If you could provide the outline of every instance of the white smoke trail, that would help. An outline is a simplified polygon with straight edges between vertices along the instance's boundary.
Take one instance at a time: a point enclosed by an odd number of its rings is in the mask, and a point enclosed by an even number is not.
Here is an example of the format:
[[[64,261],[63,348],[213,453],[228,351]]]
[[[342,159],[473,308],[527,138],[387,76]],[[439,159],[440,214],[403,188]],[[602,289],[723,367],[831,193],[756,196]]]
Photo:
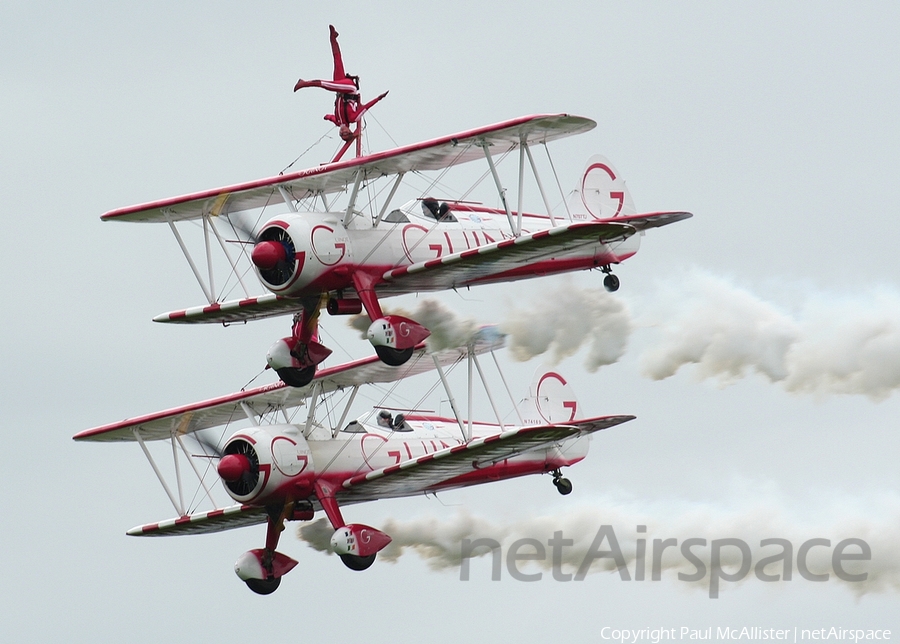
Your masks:
[[[684,367],[692,364],[699,379],[713,378],[726,385],[756,373],[792,393],[820,395],[847,394],[882,400],[900,387],[900,293],[886,288],[870,290],[853,296],[806,291],[785,308],[725,279],[697,270],[646,290],[634,306],[639,312],[635,317],[621,299],[600,289],[578,288],[568,279],[558,280],[535,301],[507,311],[501,324],[513,360],[524,361],[545,353],[553,364],[588,346],[585,365],[589,372],[618,361],[624,354],[634,328],[650,329],[639,359],[643,375],[656,380],[671,377]],[[459,316],[436,300],[423,299],[413,312],[391,311],[419,321],[433,332],[428,341],[431,351],[467,344],[479,326],[474,319]],[[369,324],[367,315],[352,317],[350,324],[364,334]]]
[[[624,303],[600,289],[580,289],[565,279],[538,301],[523,309],[513,309],[505,315],[499,329],[508,335],[507,341],[512,357],[519,361],[526,361],[536,356],[549,352],[551,361],[555,363],[575,353],[585,344],[590,345],[585,365],[591,373],[602,366],[614,363],[623,355],[631,329],[630,315]],[[432,333],[427,342],[430,351],[466,345],[479,327],[474,319],[461,317],[435,299],[422,299],[414,311],[409,312],[402,309],[391,309],[390,313],[409,317],[424,325]],[[366,315],[356,315],[348,323],[364,336],[370,322]]]
[[[819,524],[804,522],[780,502],[770,499],[753,501],[740,507],[727,507],[710,503],[668,502],[651,506],[619,501],[609,497],[552,515],[506,520],[487,519],[460,512],[448,519],[387,520],[379,527],[392,537],[392,543],[379,554],[379,561],[395,562],[407,553],[415,553],[434,570],[460,569],[464,557],[483,557],[490,554],[489,548],[466,549],[462,540],[492,539],[499,543],[504,565],[511,545],[522,539],[533,539],[546,546],[544,557],[520,566],[520,571],[553,570],[554,562],[550,542],[556,532],[572,543],[559,549],[557,572],[576,577],[601,572],[617,573],[627,581],[638,577],[638,543],[645,549],[642,566],[645,581],[653,578],[654,540],[674,539],[678,542],[662,550],[657,567],[661,579],[678,580],[678,574],[697,575],[698,566],[686,558],[680,548],[687,538],[707,539],[706,546],[694,546],[690,551],[705,567],[707,575],[689,582],[708,590],[712,581],[712,540],[741,539],[749,548],[749,571],[739,582],[752,582],[761,578],[757,574],[783,576],[787,564],[793,580],[806,584],[798,566],[798,551],[809,539],[829,539],[830,546],[818,545],[809,549],[804,558],[809,574],[829,574],[829,580],[846,584],[857,596],[872,592],[900,592],[900,552],[896,546],[900,537],[900,497],[895,495],[873,500],[848,499],[818,513],[835,519]],[[865,581],[843,581],[834,571],[832,557],[838,543],[845,539],[862,539],[871,549],[870,561],[843,561],[842,568],[846,574],[867,574]],[[619,572],[614,557],[588,558],[592,546],[596,554],[600,542],[596,543],[601,526],[611,526],[627,571]],[[297,535],[316,550],[330,552],[328,541],[333,531],[325,518],[301,527]],[[724,575],[732,575],[745,558],[737,547],[721,547],[720,565]],[[770,563],[758,574],[756,568],[762,559],[783,553],[783,547],[761,542],[768,539],[788,540],[792,547],[790,564],[781,561]],[[599,550],[611,550],[608,531]],[[861,552],[858,546],[848,546],[845,552],[851,554]],[[521,553],[535,553],[534,547],[526,546]],[[718,581],[723,591],[731,584]],[[646,532],[638,532],[638,526],[646,526]]]
[[[685,365],[695,364],[699,378],[718,378],[724,385],[755,371],[790,392],[809,394],[861,394],[876,400],[884,399],[900,386],[900,293],[884,289],[848,296],[808,292],[794,307],[796,312],[792,313],[722,278],[697,271],[660,290],[655,313],[650,316],[661,334],[640,357],[644,374],[653,379],[669,378]]]
[[[523,309],[513,308],[500,326],[501,331],[508,334],[508,347],[513,358],[519,361],[526,361],[536,356],[549,352],[552,363],[556,363],[574,354],[585,344],[589,345],[585,366],[592,373],[600,367],[615,363],[624,353],[632,327],[630,314],[623,302],[601,289],[579,289],[569,280],[563,280],[537,302]]]

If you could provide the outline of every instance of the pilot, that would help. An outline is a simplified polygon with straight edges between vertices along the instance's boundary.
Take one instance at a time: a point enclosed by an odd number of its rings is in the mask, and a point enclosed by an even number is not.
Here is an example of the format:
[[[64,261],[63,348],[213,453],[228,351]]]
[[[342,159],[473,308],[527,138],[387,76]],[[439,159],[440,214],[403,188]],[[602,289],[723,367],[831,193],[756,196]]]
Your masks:
[[[392,417],[390,412],[386,410],[381,410],[378,415],[377,420],[378,425],[387,429],[393,429],[393,422]]]
[[[430,197],[422,198],[422,209],[424,216],[439,220],[441,215],[438,201]]]
[[[400,432],[413,431],[412,429],[406,422],[404,414],[397,414],[392,424],[392,428],[396,431]]]
[[[438,214],[438,220],[448,222],[453,222],[457,221],[456,217],[450,213],[450,207],[448,203],[442,202],[439,207]]]

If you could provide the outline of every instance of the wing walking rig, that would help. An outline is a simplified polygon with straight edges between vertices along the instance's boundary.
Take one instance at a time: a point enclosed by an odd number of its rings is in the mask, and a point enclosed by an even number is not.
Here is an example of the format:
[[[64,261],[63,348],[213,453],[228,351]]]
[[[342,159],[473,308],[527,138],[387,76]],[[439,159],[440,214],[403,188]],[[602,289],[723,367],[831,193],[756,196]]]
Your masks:
[[[422,494],[537,473],[551,473],[559,493],[570,494],[573,485],[559,471],[585,458],[590,434],[632,420],[634,416],[609,416],[578,419],[577,400],[563,377],[554,372],[538,372],[525,405],[513,403],[517,424],[505,424],[487,385],[478,356],[503,346],[503,336],[493,327],[482,327],[465,347],[429,353],[419,344],[405,364],[391,367],[374,357],[320,370],[306,386],[293,388],[281,382],[86,430],[73,437],[78,441],[138,442],[177,512],[177,517],[131,528],[129,536],[161,536],[208,533],[264,523],[267,527],[265,546],[242,554],[235,565],[236,574],[256,593],[270,594],[297,562],[276,550],[285,522],[310,520],[321,509],[334,529],[330,545],[347,567],[362,571],[373,564],[377,553],[391,541],[390,536],[370,526],[345,522],[341,508],[360,502]],[[347,423],[348,413],[362,386],[392,382],[436,370],[453,409],[453,419],[418,410],[394,415],[383,405]],[[468,363],[469,416],[461,416],[444,372],[463,362]],[[182,467],[186,460],[214,509],[201,511],[186,505]],[[473,421],[471,392],[476,371],[496,417],[496,423]],[[175,486],[168,484],[148,445],[162,441],[171,442]],[[235,504],[219,506],[198,461],[216,464],[214,472]],[[205,436],[204,430],[246,424],[232,433],[221,448]],[[345,402],[338,418],[336,405],[325,415],[316,412],[339,393]],[[206,453],[191,455],[184,441],[193,436]],[[306,405],[305,420],[299,409]]]
[[[611,292],[620,287],[611,267],[634,255],[644,231],[691,217],[686,211],[637,213],[623,179],[607,159],[592,156],[572,193],[562,194],[555,212],[531,149],[595,128],[594,120],[567,114],[538,114],[513,119],[381,152],[361,154],[364,115],[384,94],[365,104],[359,96],[359,79],[346,73],[335,29],[330,28],[334,71],[331,80],[298,81],[294,90],[316,86],[335,93],[335,112],[325,117],[339,127],[344,145],[330,162],[315,167],[252,181],[112,210],[101,216],[104,221],[164,223],[171,228],[204,294],[207,303],[158,315],[153,320],[168,323],[230,323],[293,314],[290,335],[274,343],[265,359],[286,384],[306,387],[331,351],[317,341],[320,309],[334,315],[366,313],[371,321],[367,336],[379,358],[387,365],[403,365],[430,331],[413,319],[384,313],[380,299],[391,295],[464,288],[578,270],[598,269],[605,273],[604,284]],[[445,172],[476,160],[485,161],[499,208],[465,200],[468,192],[441,200],[430,196],[443,185]],[[501,161],[510,155],[519,161],[515,180],[517,205],[513,208],[498,169]],[[531,174],[530,197],[539,197],[544,213],[525,211],[525,178]],[[192,253],[182,233],[186,226],[201,231]],[[412,199],[395,206],[400,189],[411,191]],[[357,157],[342,159],[348,145],[356,141]],[[201,246],[206,262],[193,259]]]

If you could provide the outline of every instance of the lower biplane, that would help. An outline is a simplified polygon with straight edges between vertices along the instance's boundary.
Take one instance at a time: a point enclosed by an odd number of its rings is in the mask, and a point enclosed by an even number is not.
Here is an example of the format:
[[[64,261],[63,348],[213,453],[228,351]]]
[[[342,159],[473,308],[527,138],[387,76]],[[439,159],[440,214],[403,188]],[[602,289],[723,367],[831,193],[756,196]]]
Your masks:
[[[74,437],[76,441],[138,442],[179,516],[133,528],[126,533],[137,537],[209,533],[264,523],[267,527],[264,547],[245,552],[235,563],[235,572],[255,593],[271,594],[297,562],[276,550],[286,521],[309,521],[322,510],[334,529],[330,546],[348,568],[361,571],[372,565],[378,552],[391,542],[390,536],[371,526],[345,522],[342,509],[354,503],[425,494],[537,473],[550,473],[560,494],[570,494],[573,485],[559,471],[586,457],[590,434],[634,419],[626,415],[580,418],[576,399],[564,378],[553,372],[538,372],[525,405],[514,405],[516,423],[504,424],[477,356],[502,346],[503,338],[493,327],[482,328],[467,346],[428,354],[423,346],[416,347],[410,360],[402,366],[387,366],[374,357],[319,371],[309,385],[297,389],[278,383],[83,431]],[[381,404],[348,423],[348,414],[362,385],[397,381],[435,369],[450,401],[453,417],[415,410],[395,414]],[[461,415],[444,371],[462,362],[468,364],[468,416]],[[187,460],[213,510],[201,511],[186,506],[181,461]],[[496,417],[496,423],[472,421],[472,391],[476,371]],[[170,486],[146,443],[154,441],[170,441],[176,487]],[[199,461],[220,480],[235,505],[219,507]],[[228,428],[242,422],[248,426],[235,430],[221,448],[201,432],[216,427]],[[345,397],[342,412],[336,404],[321,418],[326,399],[339,393]],[[192,455],[184,440],[192,435],[204,453]],[[301,405],[308,407],[304,416],[298,412]]]
[[[620,285],[611,268],[636,254],[643,232],[691,217],[686,211],[637,213],[623,179],[607,159],[592,156],[572,193],[560,193],[555,211],[531,149],[595,128],[595,120],[567,114],[543,114],[526,116],[382,152],[362,154],[363,114],[375,103],[360,100],[358,77],[346,74],[333,26],[330,32],[335,71],[331,80],[299,81],[296,87],[321,87],[337,94],[335,113],[327,118],[341,128],[344,145],[332,161],[309,169],[108,211],[101,218],[106,221],[159,222],[170,226],[206,298],[206,304],[157,315],[154,321],[170,323],[234,323],[286,314],[294,316],[290,336],[277,341],[267,353],[267,362],[287,385],[303,387],[311,382],[318,366],[332,351],[318,342],[319,313],[324,307],[331,315],[366,313],[371,321],[367,336],[383,363],[398,366],[411,358],[415,346],[429,336],[429,330],[413,319],[384,313],[380,299],[393,295],[462,288],[593,268],[604,272],[604,287],[613,292]],[[476,160],[486,161],[487,171],[466,190],[444,196],[448,170]],[[205,267],[194,259],[180,231],[186,222],[200,224]],[[519,159],[514,181],[517,204],[512,206],[498,168],[508,156]],[[470,200],[473,189],[488,176],[492,177],[491,207]],[[530,168],[529,194],[541,207],[526,210],[526,168]],[[255,295],[245,278],[252,273],[267,292]],[[358,156],[341,160],[341,155],[354,140]],[[560,187],[548,150],[548,165]],[[411,193],[401,203],[400,188]]]

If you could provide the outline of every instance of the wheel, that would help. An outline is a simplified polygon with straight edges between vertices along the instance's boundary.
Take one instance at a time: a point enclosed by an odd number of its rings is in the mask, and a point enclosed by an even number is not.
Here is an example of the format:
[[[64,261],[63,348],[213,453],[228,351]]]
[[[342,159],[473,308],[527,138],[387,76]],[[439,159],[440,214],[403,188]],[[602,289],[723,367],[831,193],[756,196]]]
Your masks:
[[[375,554],[363,557],[361,556],[347,554],[345,555],[339,555],[343,563],[350,569],[356,571],[362,571],[367,569],[374,563],[376,556]]]
[[[398,366],[402,365],[408,361],[412,355],[413,351],[412,347],[402,350],[395,349],[390,347],[382,346],[375,346],[376,353],[383,363],[392,366]]]
[[[288,367],[275,370],[281,380],[286,384],[292,387],[303,387],[309,384],[314,378],[316,371],[316,367],[313,366],[303,369]]]
[[[605,289],[609,292],[614,292],[618,290],[620,285],[620,281],[618,277],[611,273],[607,274],[603,281]]]
[[[261,595],[267,595],[273,593],[279,586],[281,582],[281,577],[263,580],[257,579],[247,579],[245,582],[248,587],[254,592]]]
[[[567,495],[571,493],[573,489],[573,485],[569,479],[562,477],[554,480],[553,482],[556,487],[558,491],[561,495]]]

